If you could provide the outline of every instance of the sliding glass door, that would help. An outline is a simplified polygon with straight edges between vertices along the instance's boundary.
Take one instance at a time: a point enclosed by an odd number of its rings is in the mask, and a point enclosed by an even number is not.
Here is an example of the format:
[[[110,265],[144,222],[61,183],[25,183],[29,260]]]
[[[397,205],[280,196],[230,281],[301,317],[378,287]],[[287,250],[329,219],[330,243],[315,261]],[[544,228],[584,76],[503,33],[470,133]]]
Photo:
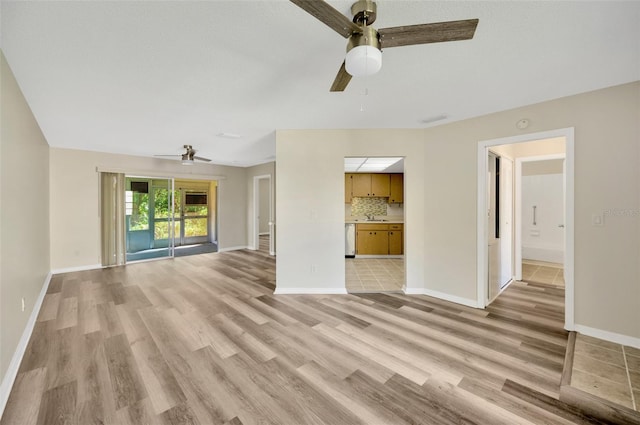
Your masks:
[[[147,259],[169,257],[173,256],[174,242],[174,237],[176,230],[180,235],[180,220],[175,220],[175,199],[173,187],[173,179],[126,176],[125,182],[125,196],[126,258],[128,262]]]

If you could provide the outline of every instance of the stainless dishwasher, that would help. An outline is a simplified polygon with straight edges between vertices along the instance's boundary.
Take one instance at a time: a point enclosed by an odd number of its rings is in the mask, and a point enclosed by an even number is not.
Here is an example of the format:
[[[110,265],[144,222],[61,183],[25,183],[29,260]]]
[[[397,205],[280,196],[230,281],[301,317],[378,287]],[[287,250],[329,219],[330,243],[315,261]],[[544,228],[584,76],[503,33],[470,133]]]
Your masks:
[[[356,253],[356,225],[353,223],[345,223],[345,258],[354,258]]]

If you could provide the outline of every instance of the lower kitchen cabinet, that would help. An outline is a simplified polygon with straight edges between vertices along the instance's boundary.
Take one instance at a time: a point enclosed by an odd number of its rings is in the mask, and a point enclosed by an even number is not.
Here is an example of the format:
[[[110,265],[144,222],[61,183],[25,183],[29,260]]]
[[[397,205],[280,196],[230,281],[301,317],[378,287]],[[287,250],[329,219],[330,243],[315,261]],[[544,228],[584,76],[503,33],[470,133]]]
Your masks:
[[[403,224],[356,224],[356,254],[361,255],[403,255]]]
[[[366,255],[388,255],[388,248],[389,240],[388,231],[384,230],[358,230],[356,238],[357,254]]]
[[[403,255],[403,230],[390,230],[388,239],[389,251],[389,255]]]

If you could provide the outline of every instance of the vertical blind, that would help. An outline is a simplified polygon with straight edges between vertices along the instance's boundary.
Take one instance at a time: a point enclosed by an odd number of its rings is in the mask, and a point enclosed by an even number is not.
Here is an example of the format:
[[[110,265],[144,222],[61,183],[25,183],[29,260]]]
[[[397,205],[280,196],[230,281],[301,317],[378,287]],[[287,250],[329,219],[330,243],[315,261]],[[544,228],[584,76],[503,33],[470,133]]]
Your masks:
[[[101,200],[101,246],[102,266],[113,266],[125,264],[126,259],[125,228],[125,193],[124,188],[125,178],[124,174],[120,173],[100,172]]]

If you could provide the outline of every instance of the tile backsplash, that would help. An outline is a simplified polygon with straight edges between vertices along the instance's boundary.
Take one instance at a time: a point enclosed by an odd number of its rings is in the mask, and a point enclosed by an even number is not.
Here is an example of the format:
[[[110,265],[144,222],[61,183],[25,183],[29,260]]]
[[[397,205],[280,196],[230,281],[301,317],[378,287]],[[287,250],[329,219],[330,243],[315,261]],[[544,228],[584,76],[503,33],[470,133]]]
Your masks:
[[[363,216],[367,215],[382,216],[387,214],[388,199],[381,197],[353,197],[351,205],[351,216]]]

